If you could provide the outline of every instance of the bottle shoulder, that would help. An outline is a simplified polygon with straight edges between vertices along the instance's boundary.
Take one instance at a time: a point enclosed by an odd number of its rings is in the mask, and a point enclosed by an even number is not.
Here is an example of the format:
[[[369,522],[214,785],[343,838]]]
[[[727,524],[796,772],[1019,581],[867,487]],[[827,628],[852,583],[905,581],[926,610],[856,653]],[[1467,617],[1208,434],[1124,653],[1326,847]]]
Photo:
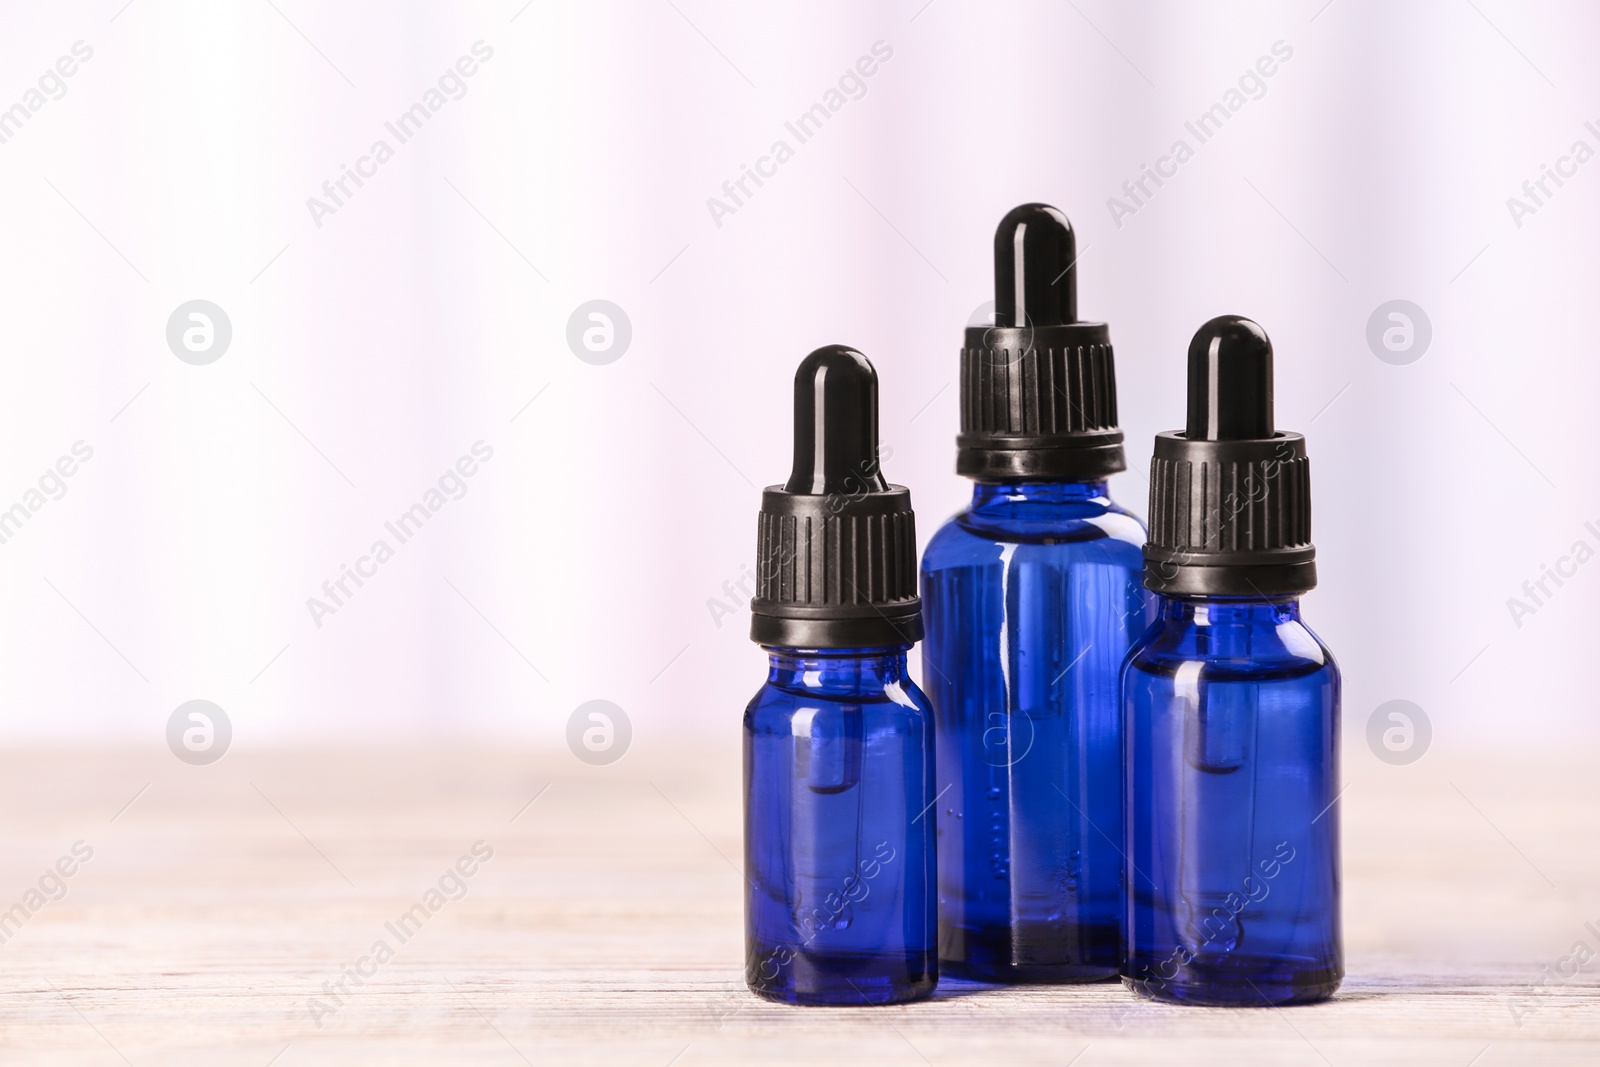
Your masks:
[[[932,707],[929,698],[908,675],[898,680],[865,686],[846,686],[835,684],[785,684],[770,680],[764,683],[747,705],[745,717],[747,722],[755,718],[767,719],[786,718],[805,710],[827,705],[855,707],[873,706],[880,712],[899,712],[910,718],[931,717]]]
[[[1084,515],[1085,508],[1060,509],[1053,514],[1038,508],[998,514],[1001,509],[987,508],[980,512],[969,507],[949,518],[932,536],[924,553],[923,570],[932,570],[997,562],[1007,546],[1022,545],[1038,547],[1067,562],[1076,557],[1088,557],[1142,569],[1142,551],[1146,538],[1145,526],[1136,516],[1113,504]]]
[[[1222,627],[1197,625],[1191,620],[1157,619],[1131,649],[1126,661],[1129,670],[1157,676],[1174,676],[1187,665],[1198,664],[1201,678],[1238,679],[1302,678],[1320,674],[1336,685],[1340,678],[1339,668],[1331,650],[1303,621],[1294,618],[1269,625],[1261,623]]]

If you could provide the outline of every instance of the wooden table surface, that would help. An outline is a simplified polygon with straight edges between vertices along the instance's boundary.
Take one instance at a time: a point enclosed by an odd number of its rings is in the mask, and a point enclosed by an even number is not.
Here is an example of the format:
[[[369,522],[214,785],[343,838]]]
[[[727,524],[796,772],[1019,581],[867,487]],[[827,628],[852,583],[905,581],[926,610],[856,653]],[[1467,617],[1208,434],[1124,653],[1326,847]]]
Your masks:
[[[563,750],[232,751],[211,767],[189,767],[164,751],[9,750],[0,760],[0,958],[0,1063],[275,1065],[416,1063],[693,1065],[770,1063],[875,1064],[1399,1064],[1453,1067],[1600,1062],[1600,905],[1600,793],[1592,749],[1540,754],[1431,752],[1416,765],[1392,768],[1353,748],[1346,757],[1344,808],[1347,982],[1332,1003],[1285,1010],[1182,1009],[1140,1001],[1113,984],[1014,990],[945,982],[931,1002],[885,1009],[790,1009],[757,1000],[743,989],[737,739],[721,737],[694,748],[652,750],[641,742],[614,766],[588,767]],[[418,903],[411,926],[390,928]]]

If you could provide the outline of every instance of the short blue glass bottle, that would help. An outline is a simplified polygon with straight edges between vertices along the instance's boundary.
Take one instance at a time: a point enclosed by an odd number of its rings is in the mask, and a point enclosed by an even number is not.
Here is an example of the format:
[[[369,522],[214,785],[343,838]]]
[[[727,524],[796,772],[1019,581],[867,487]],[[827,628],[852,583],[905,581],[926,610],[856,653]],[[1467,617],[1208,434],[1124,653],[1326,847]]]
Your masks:
[[[945,972],[973,980],[1004,983],[1096,981],[1117,976],[1122,883],[1119,673],[1125,653],[1149,622],[1148,597],[1141,584],[1143,524],[1109,499],[1106,482],[976,484],[971,505],[937,532],[923,555],[924,680],[937,711],[941,959]]]
[[[1129,950],[1124,972],[1131,988],[1154,999],[1213,1005],[1288,1004],[1326,999],[1337,990],[1343,975],[1340,920],[1338,762],[1340,676],[1331,653],[1302,622],[1297,599],[1200,598],[1164,600],[1159,622],[1130,657],[1125,680],[1130,796],[1130,865]]]
[[[933,886],[934,834],[927,803],[932,794],[932,718],[927,699],[907,675],[906,645],[874,649],[806,650],[769,648],[769,679],[745,712],[746,736],[748,921],[746,972],[751,989],[764,997],[789,1003],[840,1005],[883,1004],[917,999],[932,992],[937,976]]]
[[[744,715],[746,926],[746,979],[751,990],[764,998],[793,1004],[846,1006],[899,1003],[932,993],[938,976],[933,817],[934,734],[930,704],[907,674],[906,653],[922,635],[913,516],[908,490],[886,483],[877,464],[877,374],[862,354],[838,345],[808,355],[795,375],[794,466],[788,482],[763,492],[751,637],[769,653],[769,678]]]
[[[1224,316],[1203,326],[1190,347],[1188,427],[1157,436],[1151,479],[1151,539],[1146,548],[1145,585],[1161,597],[1160,617],[1129,654],[1123,675],[1128,881],[1124,983],[1152,999],[1189,1004],[1231,1006],[1287,1005],[1327,999],[1343,979],[1338,808],[1340,675],[1330,651],[1301,620],[1299,596],[1317,582],[1310,533],[1309,470],[1303,437],[1272,429],[1272,347],[1261,327],[1246,319]]]
[[[1108,327],[1077,319],[1075,238],[1067,218],[1052,206],[1021,204],[1002,219],[994,235],[995,324],[967,328],[962,353],[957,471],[975,481],[971,505],[938,530],[923,555],[922,576],[925,628],[922,678],[935,708],[938,785],[940,953],[942,973],[995,983],[1061,983],[1114,979],[1119,957],[1122,863],[1120,669],[1125,653],[1149,620],[1149,600],[1140,581],[1145,528],[1108,496],[1108,477],[1125,469]]]

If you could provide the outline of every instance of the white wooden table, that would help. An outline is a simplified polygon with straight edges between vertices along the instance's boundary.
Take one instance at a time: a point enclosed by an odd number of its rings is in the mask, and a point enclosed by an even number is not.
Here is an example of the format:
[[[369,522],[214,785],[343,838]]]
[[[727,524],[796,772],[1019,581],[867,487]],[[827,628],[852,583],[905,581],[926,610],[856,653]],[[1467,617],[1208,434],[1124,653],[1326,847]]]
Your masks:
[[[1332,1003],[1296,1009],[1211,1010],[1151,1005],[1113,985],[1009,990],[946,982],[931,1002],[888,1009],[787,1009],[743,991],[737,729],[697,747],[653,751],[643,742],[613,767],[587,767],[568,754],[465,750],[231,752],[213,767],[186,767],[166,751],[10,751],[0,754],[0,909],[22,904],[0,926],[0,1063],[273,1065],[418,1063],[699,1065],[772,1063],[871,1064],[1395,1064],[1448,1067],[1600,1063],[1600,955],[1538,997],[1528,988],[1582,941],[1599,953],[1600,867],[1600,785],[1591,748],[1552,754],[1431,752],[1413,767],[1387,767],[1357,748],[1347,754],[1344,811],[1348,980]],[[427,909],[427,893],[480,840],[493,854]],[[418,903],[404,940],[388,927]],[[380,939],[394,950],[381,964],[371,953]]]

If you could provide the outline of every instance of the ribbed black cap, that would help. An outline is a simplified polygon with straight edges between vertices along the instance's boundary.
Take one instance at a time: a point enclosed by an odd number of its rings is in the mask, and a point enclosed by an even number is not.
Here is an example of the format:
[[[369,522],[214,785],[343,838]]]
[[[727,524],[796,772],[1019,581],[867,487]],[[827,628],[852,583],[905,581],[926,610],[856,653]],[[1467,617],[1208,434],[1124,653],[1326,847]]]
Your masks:
[[[980,481],[1041,480],[1089,480],[1122,471],[1126,467],[1117,417],[1113,355],[1106,324],[1077,322],[1075,237],[1067,218],[1053,206],[1038,203],[1020,205],[1005,216],[994,235],[995,325],[968,327],[961,356],[961,429],[956,472]]]
[[[1206,323],[1193,337],[1188,354],[1188,417],[1186,429],[1157,434],[1151,468],[1149,539],[1145,546],[1144,585],[1154,592],[1177,596],[1288,596],[1309,591],[1317,582],[1311,541],[1309,464],[1302,435],[1273,430],[1272,344],[1258,323],[1238,316],[1221,316]]]
[[[794,389],[794,460],[789,482],[765,489],[758,526],[757,592],[752,601],[751,638],[760,645],[802,649],[880,647],[915,643],[922,635],[913,513],[908,489],[886,483],[878,466],[878,384],[875,370],[864,355],[843,345],[814,350],[797,368]]]

